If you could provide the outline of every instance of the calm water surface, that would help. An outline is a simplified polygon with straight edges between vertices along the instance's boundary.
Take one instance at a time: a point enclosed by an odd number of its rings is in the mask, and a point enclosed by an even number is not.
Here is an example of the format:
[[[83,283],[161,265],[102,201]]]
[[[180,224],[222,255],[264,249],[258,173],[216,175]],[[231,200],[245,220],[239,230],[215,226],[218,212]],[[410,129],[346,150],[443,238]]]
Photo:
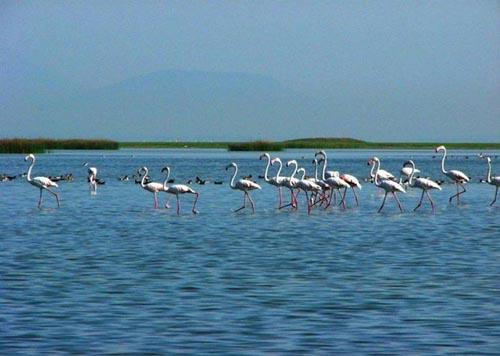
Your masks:
[[[277,190],[261,181],[264,190],[252,193],[257,206],[257,214],[231,212],[242,204],[242,193],[229,190],[226,166],[232,159],[240,164],[240,174],[263,175],[264,162],[258,160],[258,153],[230,153],[218,150],[123,150],[116,152],[55,152],[38,156],[33,175],[55,175],[72,172],[76,180],[60,183],[62,206],[57,210],[53,196],[45,195],[43,210],[37,209],[38,191],[23,179],[0,183],[0,354],[31,353],[156,353],[173,352],[250,354],[295,352],[300,353],[497,353],[500,348],[500,205],[489,207],[495,189],[478,181],[486,175],[486,163],[476,158],[477,152],[455,151],[447,163],[449,168],[461,169],[473,178],[461,206],[449,205],[446,199],[455,191],[452,185],[444,185],[441,192],[432,192],[438,207],[435,215],[427,204],[417,214],[410,211],[418,203],[419,191],[411,190],[400,198],[407,211],[401,215],[390,198],[383,213],[376,214],[383,195],[372,185],[364,182],[359,209],[349,200],[350,209],[315,210],[308,217],[303,202],[298,212],[276,210]],[[190,214],[192,196],[183,197],[182,215],[176,217],[174,209],[153,209],[153,196],[132,182],[121,182],[116,177],[132,173],[145,164],[156,181],[163,179],[159,169],[169,163],[177,183],[197,176],[210,180],[224,180],[224,185],[192,185],[201,193],[198,216]],[[330,151],[330,168],[365,178],[368,174],[367,159],[376,153],[387,171],[398,172],[402,163],[411,157],[425,176],[442,179],[439,158],[431,151]],[[23,155],[0,155],[0,173],[17,174],[28,170]],[[83,161],[97,166],[106,184],[99,187],[97,196],[90,196]],[[313,150],[292,150],[279,154],[284,159],[297,157],[310,173]],[[500,159],[493,159],[494,171],[500,172]],[[167,197],[160,195],[162,206]]]

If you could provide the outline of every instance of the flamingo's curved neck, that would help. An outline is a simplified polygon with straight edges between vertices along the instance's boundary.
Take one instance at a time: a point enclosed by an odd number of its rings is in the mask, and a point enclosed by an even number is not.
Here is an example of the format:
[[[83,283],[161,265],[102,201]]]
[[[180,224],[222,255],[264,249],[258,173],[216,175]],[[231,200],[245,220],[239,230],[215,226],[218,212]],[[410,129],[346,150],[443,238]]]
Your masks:
[[[374,180],[374,182],[376,186],[380,186],[380,182],[378,180],[378,174],[380,166],[380,162],[377,158],[375,161],[374,167],[376,165]]]
[[[141,180],[141,187],[145,188],[144,187],[146,186],[145,181],[146,178],[148,174],[148,170],[145,166],[144,170],[144,174]]]
[[[28,182],[31,182],[32,180],[31,175],[32,169],[35,163],[35,159],[33,156],[32,161],[29,167],[26,178]]]
[[[163,187],[166,192],[169,188],[167,185],[170,175],[170,167],[166,167],[166,177],[163,183]]]
[[[322,152],[323,157],[324,159],[322,173],[322,180],[325,180],[326,171],[327,163],[327,157],[326,153]]]
[[[410,185],[408,186],[413,186],[413,180],[415,172],[415,164],[412,160],[412,162],[410,162],[412,168],[408,183]]]
[[[443,153],[444,151],[442,159],[441,166],[442,173],[447,174],[447,171],[445,169],[445,161],[447,154],[446,148],[444,148]]]
[[[238,171],[238,167],[237,165],[233,165],[234,169],[234,171],[233,175],[231,179],[230,186],[233,189],[235,189],[235,184],[234,182]]]
[[[271,158],[270,157],[267,153],[266,155],[265,155],[267,159],[267,163],[265,171],[264,178],[266,182],[269,182],[268,172],[270,165]]]
[[[371,178],[374,178],[375,177],[374,173],[375,165],[377,164],[373,164],[371,168],[370,175]]]
[[[290,180],[292,180],[297,172],[298,168],[298,166],[297,162],[293,161],[289,164],[293,164],[294,165],[294,169],[290,177]]]
[[[487,160],[488,166],[487,179],[487,183],[491,183],[491,169],[492,171],[491,165],[491,161],[489,160]]]
[[[279,162],[279,166],[276,176],[276,180],[279,181],[281,177],[280,178],[280,174],[282,169],[282,163],[280,159],[277,159],[278,164]]]

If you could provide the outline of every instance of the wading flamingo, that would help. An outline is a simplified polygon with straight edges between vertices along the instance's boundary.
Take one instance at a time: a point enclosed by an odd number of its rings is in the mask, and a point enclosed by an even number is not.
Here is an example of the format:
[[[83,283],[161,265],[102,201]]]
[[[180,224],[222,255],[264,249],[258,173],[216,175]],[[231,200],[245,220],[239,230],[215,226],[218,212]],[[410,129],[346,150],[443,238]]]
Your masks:
[[[398,205],[401,212],[403,212],[403,208],[396,194],[398,192],[406,193],[403,187],[398,183],[389,179],[383,179],[379,180],[378,172],[380,165],[380,160],[376,157],[372,157],[368,163],[376,166],[374,177],[374,182],[377,187],[382,188],[385,192],[384,198],[381,206],[378,211],[379,213],[383,209],[388,193],[392,193]]]
[[[291,160],[286,163],[286,167],[293,165],[294,167],[290,176],[289,177],[285,177],[283,181],[284,186],[288,188],[290,190],[291,196],[291,203],[283,206],[281,207],[283,208],[291,205],[293,209],[294,208],[297,209],[298,207],[298,203],[297,196],[298,192],[294,194],[294,189],[297,189],[297,185],[298,179],[294,177],[297,172],[298,168],[298,164],[296,160]]]
[[[86,167],[88,167],[88,175],[88,180],[90,188],[91,194],[95,195],[97,191],[97,168],[95,167],[89,167],[87,166],[89,165],[87,161],[84,165]]]
[[[177,200],[177,214],[180,215],[180,205],[179,194],[191,194],[195,195],[195,199],[193,204],[192,211],[193,214],[197,214],[196,205],[200,194],[188,186],[183,184],[179,184],[167,185],[169,179],[170,173],[170,167],[166,166],[162,171],[166,170],[167,174],[163,184],[163,190],[167,193],[175,195]]]
[[[252,207],[253,213],[255,213],[255,205],[248,192],[252,190],[261,189],[261,186],[254,182],[246,179],[240,179],[235,182],[235,178],[238,172],[238,168],[237,163],[233,162],[226,166],[226,171],[233,166],[234,172],[230,182],[231,189],[239,190],[244,192],[244,199],[243,206],[234,211],[237,212],[245,208],[246,208],[246,199],[248,198],[250,202]]]
[[[383,169],[379,169],[379,171],[378,175],[380,179],[382,179],[395,180],[395,176],[391,173]],[[374,172],[375,166],[375,165],[373,161],[372,160],[368,160],[368,165],[372,165],[372,167],[370,172],[370,176],[373,180],[375,176]]]
[[[359,206],[359,202],[358,197],[356,193],[355,188],[357,188],[360,190],[362,189],[362,185],[360,184],[358,179],[354,176],[349,174],[343,174],[339,176],[341,177],[340,178],[348,184],[351,188],[355,198],[356,204],[358,206]],[[345,188],[344,193],[344,200],[347,192],[347,188]]]
[[[436,148],[435,151],[437,153],[442,151],[443,155],[441,163],[441,171],[455,183],[457,188],[457,193],[453,195],[448,199],[451,204],[452,199],[456,196],[458,206],[460,195],[466,192],[464,185],[466,183],[470,180],[468,176],[461,171],[455,170],[446,171],[444,166],[447,153],[445,146],[442,145]],[[459,193],[459,185],[463,190]]]
[[[321,150],[316,153],[315,156],[321,155],[322,157],[319,162],[323,161],[322,180],[331,188],[330,196],[326,205],[325,209],[329,207],[331,203],[333,195],[338,192],[341,197],[340,189],[345,188],[350,188],[350,185],[342,179],[340,177],[338,171],[329,171],[330,176],[326,179],[327,156],[325,151]],[[346,208],[345,199],[345,194],[344,194],[339,205],[342,205],[344,209]]]
[[[487,183],[496,187],[495,192],[494,200],[490,203],[490,207],[491,206],[496,202],[498,190],[500,185],[500,176],[491,176],[491,169],[492,171],[491,164],[491,158],[489,157],[484,158],[487,160],[488,168],[487,176],[486,181]]]
[[[276,176],[271,178],[269,178],[268,173],[269,168],[271,164],[271,158],[269,154],[270,153],[263,153],[259,158],[261,161],[263,158],[267,158],[267,164],[265,169],[264,178],[267,183],[272,185],[278,188],[279,202],[278,208],[281,208],[282,204],[282,194],[283,178],[279,176],[282,167],[281,160],[279,170]]]
[[[415,164],[412,160],[405,163],[405,168],[410,168],[410,173],[408,183],[409,187],[416,187],[422,190],[422,194],[420,200],[418,204],[414,209],[415,212],[422,204],[424,194],[426,194],[430,202],[433,213],[435,210],[435,206],[433,201],[428,191],[434,189],[441,190],[441,187],[435,182],[429,179],[425,178],[418,178],[414,179],[414,174],[416,173]],[[410,167],[407,166],[410,165]]]
[[[146,183],[145,181],[148,174],[148,168],[143,166],[140,170],[141,175],[142,173],[142,178],[140,183],[142,188],[154,194],[154,209],[158,208],[158,193],[164,191],[164,184],[156,182],[152,182]]]
[[[55,192],[50,189],[52,187],[58,187],[58,185],[46,177],[40,176],[32,178],[31,173],[33,167],[35,163],[35,157],[33,154],[29,154],[29,155],[25,157],[25,161],[32,160],[28,170],[26,177],[27,181],[32,185],[40,189],[40,195],[38,204],[38,208],[41,208],[43,190],[46,190],[55,196],[57,202],[58,208],[60,205],[59,194]]]
[[[301,168],[296,171],[298,172],[302,172],[302,177],[296,181],[296,187],[300,190],[304,191],[306,198],[307,204],[308,214],[310,214],[313,204],[311,200],[313,200],[313,196],[311,195],[311,198],[309,198],[308,192],[311,192],[311,194],[314,194],[320,193],[322,190],[321,186],[317,184],[313,181],[310,179],[305,179],[305,173],[306,173],[304,168]]]

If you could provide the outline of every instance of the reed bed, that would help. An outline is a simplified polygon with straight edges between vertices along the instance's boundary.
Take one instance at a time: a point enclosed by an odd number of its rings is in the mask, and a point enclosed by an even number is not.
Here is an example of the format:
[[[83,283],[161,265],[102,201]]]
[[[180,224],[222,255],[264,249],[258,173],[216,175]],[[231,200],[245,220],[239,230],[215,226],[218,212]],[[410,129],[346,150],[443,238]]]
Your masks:
[[[281,151],[285,148],[284,144],[280,142],[260,141],[251,141],[253,142],[234,143],[228,144],[228,150],[231,151]]]
[[[15,138],[13,139],[0,139],[0,153],[42,153],[48,150],[62,150],[66,149],[79,150],[115,150],[119,148],[119,143],[115,141],[107,140],[74,139],[57,140],[53,139],[29,139]]]

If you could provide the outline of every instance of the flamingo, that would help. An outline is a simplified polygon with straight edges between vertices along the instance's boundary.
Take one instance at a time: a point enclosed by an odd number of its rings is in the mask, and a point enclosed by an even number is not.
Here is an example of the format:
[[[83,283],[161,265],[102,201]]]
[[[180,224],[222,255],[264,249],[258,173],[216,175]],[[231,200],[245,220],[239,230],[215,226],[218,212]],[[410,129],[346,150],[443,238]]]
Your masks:
[[[304,168],[301,168],[296,171],[298,172],[302,172],[302,176],[301,178],[297,180],[296,185],[297,188],[303,190],[306,196],[307,206],[308,210],[308,214],[310,214],[312,206],[313,205],[309,198],[308,192],[314,193],[318,193],[322,191],[322,190],[321,186],[309,179],[305,179],[305,173],[306,173]],[[312,200],[312,195],[311,198]]]
[[[378,211],[379,213],[383,209],[387,196],[389,192],[393,195],[402,213],[403,211],[402,206],[396,194],[398,192],[406,193],[405,189],[398,183],[389,179],[383,179],[379,181],[378,173],[380,168],[380,160],[376,157],[372,157],[368,162],[368,164],[372,164],[376,165],[376,168],[374,176],[374,182],[376,186],[385,190],[385,193],[383,201]]]
[[[362,188],[362,186],[359,181],[355,176],[348,174],[343,174],[339,177],[348,184],[351,188],[355,198],[356,204],[358,206],[359,206],[359,202],[358,197],[354,188],[358,188],[360,191]],[[345,188],[344,195],[345,196],[347,192],[347,188]]]
[[[486,181],[487,183],[496,187],[494,199],[490,204],[491,207],[496,201],[497,197],[498,189],[500,185],[500,176],[495,176],[491,177],[491,169],[492,171],[491,164],[491,159],[490,157],[486,157],[486,158],[488,165],[488,169]]]
[[[91,194],[95,195],[97,190],[97,180],[96,182],[97,176],[97,168],[95,167],[89,167],[87,166],[89,165],[88,162],[85,162],[83,166],[88,167],[88,174],[88,180],[91,192]]]
[[[164,184],[156,182],[152,182],[146,183],[146,178],[148,174],[148,169],[147,167],[143,167],[138,171],[142,174],[142,178],[140,182],[142,188],[154,194],[154,209],[158,208],[158,193],[162,191],[166,191],[164,189]]]
[[[244,199],[243,206],[234,211],[237,212],[245,208],[246,208],[246,198],[248,197],[252,207],[253,213],[255,213],[255,205],[248,192],[257,189],[261,189],[261,186],[254,182],[249,180],[243,179],[239,179],[236,183],[235,180],[238,170],[237,163],[233,162],[226,166],[226,171],[233,166],[234,170],[234,173],[231,179],[230,184],[231,189],[240,190],[244,192]]]
[[[188,186],[183,184],[177,184],[166,186],[169,180],[170,172],[170,167],[166,166],[162,171],[167,170],[167,175],[164,181],[163,186],[163,190],[167,193],[175,195],[177,200],[177,214],[180,215],[180,205],[179,194],[186,194],[186,193],[195,195],[195,199],[193,204],[192,211],[193,214],[197,214],[198,212],[196,209],[196,204],[200,194]]]
[[[310,178],[312,181],[321,187],[321,194],[320,199],[315,201],[314,205],[321,201],[321,205],[325,201],[326,195],[326,191],[330,189],[330,187],[322,180],[318,178],[318,166],[319,164],[317,159],[315,157],[312,162],[315,168],[315,174],[314,178]],[[316,196],[317,198],[317,193]]]
[[[405,163],[404,168],[410,168],[410,173],[408,183],[409,187],[416,187],[422,190],[422,194],[420,200],[418,204],[414,209],[415,212],[422,204],[424,194],[426,194],[431,204],[432,209],[433,213],[435,210],[435,206],[428,191],[434,189],[441,190],[441,187],[435,182],[429,179],[425,178],[417,178],[413,180],[415,174],[417,170],[415,168],[415,163],[411,160]],[[410,165],[410,167],[406,166]]]
[[[450,204],[452,200],[455,196],[457,200],[457,206],[459,203],[459,199],[460,195],[466,192],[464,185],[466,183],[470,180],[468,176],[461,171],[455,170],[446,171],[444,166],[447,153],[445,146],[442,145],[436,148],[435,151],[437,153],[443,150],[443,155],[441,163],[441,170],[443,174],[444,174],[452,180],[453,180],[456,185],[457,189],[457,193],[449,197]],[[462,187],[463,191],[459,192],[459,186]]]
[[[379,169],[379,174],[378,172],[379,178],[384,179],[395,180],[395,176],[391,173],[385,170],[381,169]],[[373,165],[370,172],[370,178],[374,179],[375,175],[374,173],[375,165]],[[368,161],[368,165],[370,165],[374,162],[371,160],[370,160]]]
[[[58,185],[47,177],[40,176],[32,178],[31,173],[33,167],[35,163],[35,157],[33,154],[29,154],[29,155],[25,157],[25,161],[32,160],[30,165],[26,176],[26,180],[32,185],[40,189],[40,196],[38,204],[38,208],[41,208],[43,190],[46,190],[55,196],[57,202],[58,208],[60,205],[59,194],[55,192],[50,189],[52,187],[58,187]]]
[[[322,178],[325,183],[331,188],[330,196],[328,202],[325,207],[325,209],[330,206],[333,195],[338,192],[340,196],[340,188],[350,188],[349,184],[340,178],[338,171],[329,171],[330,177],[326,178],[327,157],[325,151],[321,150],[316,153],[315,157],[321,154],[323,162]],[[345,193],[340,203],[344,209],[346,208],[345,201]]]
[[[271,178],[268,177],[268,171],[271,164],[271,158],[269,154],[270,153],[263,153],[259,158],[261,161],[263,158],[267,158],[267,164],[265,169],[264,178],[264,179],[267,183],[272,185],[278,188],[279,198],[279,207],[277,208],[281,208],[282,204],[282,193],[283,179],[285,178],[280,177],[279,174],[281,170],[282,165],[280,160],[280,167],[278,172],[276,176]]]
[[[403,166],[400,171],[400,173],[399,184],[404,185],[402,184],[407,184],[409,180],[409,178],[412,172],[412,168],[408,166],[403,165]],[[420,173],[420,170],[415,168],[414,173],[416,174]],[[404,163],[407,164],[408,162]]]
[[[298,202],[296,194],[293,190],[297,188],[296,184],[297,186],[298,179],[294,177],[297,172],[298,168],[298,164],[296,160],[291,160],[286,163],[286,168],[293,164],[294,168],[290,176],[284,178],[283,183],[290,191],[291,195],[291,203],[284,206],[282,207],[285,207],[291,205],[293,209],[294,207],[296,210],[298,206]]]

